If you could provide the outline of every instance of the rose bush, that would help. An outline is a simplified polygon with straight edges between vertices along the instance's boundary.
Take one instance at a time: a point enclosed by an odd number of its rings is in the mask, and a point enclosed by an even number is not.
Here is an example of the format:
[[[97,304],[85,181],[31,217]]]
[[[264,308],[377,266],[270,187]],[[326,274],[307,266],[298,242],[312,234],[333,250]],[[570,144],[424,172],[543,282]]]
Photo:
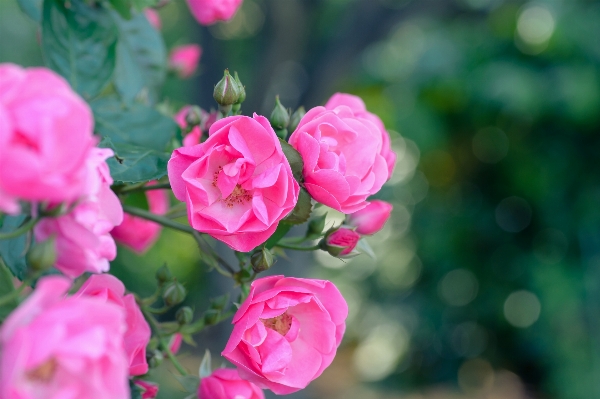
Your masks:
[[[214,370],[210,376],[201,379],[198,394],[198,399],[264,399],[264,394],[262,390],[254,384],[248,381],[241,379],[237,370],[222,368]]]
[[[128,399],[130,395],[128,380],[128,362],[123,347],[123,335],[126,330],[125,316],[122,308],[99,298],[83,297],[65,297],[71,281],[63,277],[51,276],[40,280],[32,295],[13,312],[4,323],[0,332],[0,397],[4,399],[65,399],[69,398],[104,399]]]
[[[220,21],[226,21],[232,18],[242,3],[242,0],[187,0],[190,10],[197,21],[204,25],[210,25]]]
[[[112,237],[118,242],[130,248],[140,254],[146,252],[153,243],[157,240],[161,230],[161,226],[154,222],[137,217],[128,214],[124,214],[123,221],[120,225],[116,226],[111,232]],[[162,190],[148,190],[145,194],[151,214],[164,215],[167,211],[169,207],[169,201],[167,193]],[[150,181],[149,185],[157,184],[157,181]]]
[[[391,204],[380,200],[372,200],[367,207],[348,216],[347,221],[348,224],[356,227],[356,232],[363,235],[372,235],[381,230],[389,218],[393,207]]]
[[[307,190],[315,200],[344,213],[353,213],[365,207],[367,197],[378,192],[390,175],[385,159],[381,154],[383,144],[381,131],[371,120],[355,114],[351,108],[345,105],[341,105],[329,110],[324,107],[314,107],[301,120],[296,129],[290,137],[289,142],[302,156],[304,163],[303,173]]]
[[[13,64],[0,64],[0,211],[15,213],[19,210],[16,200],[43,201],[56,203],[75,200],[85,192],[87,174],[84,166],[95,141],[93,137],[93,120],[90,108],[70,87],[64,79],[46,68],[31,68],[25,69]]]
[[[150,339],[151,333],[150,327],[146,321],[132,294],[125,295],[125,288],[122,282],[114,276],[106,274],[100,275],[92,275],[82,286],[74,296],[77,297],[93,297],[118,306],[124,310],[127,328],[123,337],[123,346],[129,362],[129,374],[132,376],[142,375],[148,372],[148,365],[146,359],[146,348]]]
[[[116,245],[110,233],[113,228],[121,223],[123,218],[123,212],[121,203],[110,187],[113,181],[105,160],[113,154],[112,150],[106,149],[94,148],[90,155],[85,168],[87,180],[86,195],[73,204],[73,209],[66,214],[56,217],[45,217],[35,226],[34,233],[36,241],[44,241],[52,237],[56,239],[57,260],[55,266],[60,271],[66,275],[73,278],[77,277],[85,272],[99,273],[109,271],[109,261],[116,257]]]
[[[175,150],[168,164],[168,175],[176,199],[187,202],[188,218],[191,226],[200,232],[207,233],[238,251],[246,252],[265,242],[274,233],[279,221],[293,209],[298,199],[299,185],[293,178],[290,166],[284,155],[279,141],[267,119],[255,114],[253,118],[242,116],[232,116],[217,121],[211,126],[208,139],[200,144]]]
[[[277,394],[288,394],[304,388],[322,373],[332,362],[345,330],[345,322],[348,312],[347,304],[337,288],[330,281],[273,276],[258,279],[253,282],[248,296],[233,318],[234,329],[222,355],[236,365],[241,377],[250,381],[261,387],[270,389]]]

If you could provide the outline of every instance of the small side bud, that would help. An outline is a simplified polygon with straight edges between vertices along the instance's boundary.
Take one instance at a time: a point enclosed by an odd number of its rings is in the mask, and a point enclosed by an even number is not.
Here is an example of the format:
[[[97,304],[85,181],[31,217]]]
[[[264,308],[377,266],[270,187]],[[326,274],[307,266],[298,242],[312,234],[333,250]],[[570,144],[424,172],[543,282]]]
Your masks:
[[[32,245],[26,256],[27,262],[32,269],[36,271],[40,271],[47,270],[55,264],[57,256],[55,245],[56,245],[54,236],[49,238],[49,239]]]
[[[235,71],[234,74],[234,78],[236,82],[238,85],[239,93],[239,97],[235,104],[240,104],[244,102],[246,98],[246,94],[245,87],[240,80],[237,71]]]
[[[340,258],[347,258],[355,256],[359,254],[359,252],[354,250],[360,239],[360,235],[354,231],[354,229],[342,226],[342,227],[332,230],[320,241],[319,246],[322,250],[326,251],[332,256]]]
[[[216,324],[219,318],[221,312],[218,310],[212,309],[210,309],[206,311],[204,315],[204,319],[205,325],[212,325]]]
[[[290,120],[290,116],[288,111],[281,103],[278,96],[276,96],[276,102],[275,107],[270,116],[269,120],[272,126],[276,130],[282,130],[287,128],[289,124]]]
[[[237,102],[240,96],[240,92],[239,87],[237,83],[234,78],[230,75],[228,70],[225,70],[223,78],[218,82],[214,89],[213,97],[218,104],[223,107],[229,107],[233,104]]]
[[[259,273],[267,270],[273,265],[274,261],[273,255],[268,249],[263,247],[261,250],[255,253],[251,257],[251,262],[252,268],[254,272]]]
[[[174,278],[173,277],[170,270],[166,264],[165,264],[159,268],[156,273],[155,276],[159,283],[162,284],[170,281]]]
[[[172,281],[167,284],[163,292],[163,300],[167,306],[173,306],[178,304],[184,301],[187,294],[185,287],[180,283],[176,281]]]
[[[193,311],[190,307],[186,306],[182,307],[182,308],[178,309],[175,315],[175,318],[180,325],[183,325],[191,323],[193,319]]]
[[[197,106],[190,106],[185,117],[186,126],[189,131],[190,131],[196,126],[197,126],[201,125],[203,117],[203,113],[201,109]]]
[[[305,116],[306,112],[303,106],[300,106],[291,116],[288,128],[290,132],[294,132],[299,124],[302,118]]]
[[[220,310],[224,309],[227,304],[229,301],[229,294],[225,294],[225,295],[210,299],[210,307],[213,309]]]
[[[154,351],[148,351],[147,354],[147,361],[150,368],[155,368],[159,366],[162,362],[164,358],[164,357],[161,351],[157,350],[152,350]]]

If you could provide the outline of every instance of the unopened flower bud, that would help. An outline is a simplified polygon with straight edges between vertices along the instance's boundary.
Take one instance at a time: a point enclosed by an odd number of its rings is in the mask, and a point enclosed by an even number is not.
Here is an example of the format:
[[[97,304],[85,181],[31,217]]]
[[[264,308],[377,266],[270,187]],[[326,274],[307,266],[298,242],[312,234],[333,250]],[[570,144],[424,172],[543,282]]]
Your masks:
[[[238,85],[239,93],[239,97],[237,101],[236,100],[236,104],[240,104],[244,102],[246,98],[246,93],[244,85],[242,83],[239,78],[237,71],[235,71],[234,74],[234,78],[236,82]]]
[[[44,241],[33,244],[27,253],[26,257],[28,265],[34,270],[39,271],[47,270],[55,264],[57,256],[55,245],[55,237],[51,237]]]
[[[276,102],[275,107],[270,116],[269,120],[272,126],[276,130],[281,130],[286,129],[289,124],[290,120],[290,116],[288,110],[280,103],[279,96],[276,96]]]
[[[302,119],[306,113],[306,112],[303,106],[300,106],[291,116],[289,124],[288,129],[290,132],[294,132]]]
[[[179,309],[178,309],[175,315],[175,317],[178,323],[182,325],[188,324],[192,322],[193,318],[193,311],[190,307],[186,306],[183,307]]]
[[[190,106],[187,111],[185,118],[187,129],[191,131],[193,127],[198,126],[202,123],[203,115],[203,113],[201,109],[197,106]]]
[[[320,248],[335,257],[344,258],[352,257],[357,255],[360,253],[354,250],[361,236],[351,228],[345,227],[341,227],[328,233],[323,240],[319,243]]]
[[[216,324],[219,318],[221,312],[218,310],[212,309],[210,309],[206,311],[204,315],[204,319],[205,325],[211,325]]]
[[[173,306],[178,304],[184,301],[187,293],[185,287],[180,283],[176,281],[172,281],[167,284],[163,292],[163,300],[167,306]]]
[[[161,351],[157,350],[152,350],[154,351],[149,351],[147,354],[147,361],[150,368],[155,368],[159,366],[162,362],[164,358],[164,357]]]
[[[254,272],[259,273],[267,270],[273,265],[274,261],[273,256],[268,249],[263,247],[261,250],[255,253],[251,257],[251,262],[252,268]]]
[[[225,107],[230,106],[238,101],[240,96],[240,92],[239,87],[235,79],[230,75],[228,70],[225,70],[223,78],[218,82],[214,89],[213,97],[218,104]]]
[[[155,275],[155,276],[159,283],[165,283],[172,280],[174,278],[173,277],[167,265],[165,264],[158,269]]]
[[[210,299],[210,307],[213,309],[221,310],[225,308],[225,307],[229,301],[229,294],[226,294],[215,298]]]
[[[159,389],[157,383],[150,382],[142,380],[135,380],[134,385],[139,389],[142,399],[153,399],[157,396]]]

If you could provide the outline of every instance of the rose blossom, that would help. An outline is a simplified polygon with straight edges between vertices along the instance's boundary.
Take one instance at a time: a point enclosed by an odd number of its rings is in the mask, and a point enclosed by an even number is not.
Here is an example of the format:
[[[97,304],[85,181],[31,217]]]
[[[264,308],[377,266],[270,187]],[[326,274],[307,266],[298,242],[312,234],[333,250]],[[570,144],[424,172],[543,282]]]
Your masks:
[[[277,394],[289,394],[304,388],[330,365],[343,336],[348,309],[347,304],[337,288],[330,281],[272,276],[255,280],[251,285],[250,293],[233,318],[234,329],[222,355],[237,366],[241,377],[250,381],[261,387],[270,389]]]
[[[158,394],[159,389],[158,384],[141,380],[136,380],[134,383],[141,389],[142,393],[141,398],[144,399],[155,399]]]
[[[145,16],[151,25],[157,30],[161,30],[162,25],[160,17],[158,11],[152,8],[147,8],[143,10]]]
[[[358,252],[353,252],[360,239],[360,235],[353,229],[342,226],[338,229],[328,234],[324,239],[324,245],[323,249],[327,251],[332,255],[338,257],[342,257],[350,255],[352,256],[358,254]]]
[[[176,71],[181,78],[187,78],[194,74],[197,68],[202,52],[202,48],[195,44],[192,44],[175,47],[171,52],[169,58],[169,67]]]
[[[112,237],[118,242],[132,249],[138,253],[144,253],[157,239],[161,230],[161,226],[154,222],[127,214],[124,214],[122,223],[114,228],[111,232]],[[163,215],[168,211],[169,205],[168,193],[164,190],[156,189],[154,190],[147,190],[145,193],[149,207],[150,212],[157,215]],[[158,184],[158,181],[150,181],[148,185]]]
[[[356,232],[363,235],[370,235],[374,234],[383,228],[389,217],[393,208],[392,204],[379,200],[372,200],[367,207],[348,216],[347,221],[348,224],[356,227]]]
[[[332,110],[321,107],[315,107],[307,112],[288,141],[302,156],[304,163],[303,174],[305,181],[305,187],[315,200],[346,214],[355,212],[367,206],[366,198],[378,191],[388,178],[388,169],[384,157],[380,154],[382,146],[382,136],[377,126],[368,119],[357,115],[347,106],[341,105]]]
[[[122,282],[114,276],[107,274],[93,275],[89,278],[78,291],[75,296],[95,297],[107,302],[115,304],[124,310],[126,318],[127,329],[124,335],[123,342],[124,347],[129,363],[129,373],[131,376],[144,375],[148,370],[148,365],[146,359],[146,348],[150,339],[151,331],[149,326],[135,300],[133,294],[125,295],[125,288]]]
[[[193,15],[198,22],[204,25],[210,25],[220,21],[226,21],[232,18],[235,13],[242,3],[242,0],[187,0],[188,5]]]
[[[45,217],[34,228],[35,241],[42,242],[54,235],[56,239],[57,260],[55,267],[66,275],[75,278],[87,271],[94,273],[101,273],[109,270],[109,260],[113,260],[116,256],[116,245],[109,232],[123,221],[123,210],[119,200],[110,188],[113,181],[105,160],[113,154],[112,150],[106,149],[94,148],[90,155],[85,168],[87,173],[87,195],[83,197],[74,204],[74,208],[67,214],[56,217]]]
[[[254,384],[248,381],[241,379],[237,370],[233,369],[222,368],[214,370],[210,376],[201,379],[198,394],[198,399],[264,399],[264,394],[262,390]]]
[[[208,139],[203,143],[190,147],[183,147],[175,150],[168,164],[168,175],[176,198],[187,203],[188,218],[192,227],[224,242],[237,251],[247,252],[266,241],[276,229],[279,221],[293,209],[298,199],[299,185],[293,178],[291,169],[275,133],[266,118],[255,114],[253,118],[242,116],[233,116],[221,119],[211,126]]]
[[[94,144],[92,114],[88,105],[74,92],[63,78],[46,68],[31,68],[25,69],[13,64],[0,64],[0,211],[14,213],[18,212],[17,200],[59,202],[74,200],[81,195],[86,183],[85,170],[84,166],[90,150]]]
[[[389,134],[380,118],[376,115],[367,111],[363,100],[358,96],[342,93],[336,93],[329,99],[325,105],[326,109],[332,110],[341,105],[345,105],[352,109],[352,110],[356,116],[370,120],[377,126],[382,136],[382,146],[380,154],[385,158],[388,169],[388,180],[392,175],[396,161],[396,155],[391,148],[391,142]]]
[[[64,297],[71,284],[65,277],[52,276],[42,278],[31,296],[24,302],[7,318],[0,331],[0,397],[4,399],[61,399],[72,398],[101,399],[129,399],[128,364],[123,348],[123,334],[126,327],[123,309],[97,298],[79,297]]]

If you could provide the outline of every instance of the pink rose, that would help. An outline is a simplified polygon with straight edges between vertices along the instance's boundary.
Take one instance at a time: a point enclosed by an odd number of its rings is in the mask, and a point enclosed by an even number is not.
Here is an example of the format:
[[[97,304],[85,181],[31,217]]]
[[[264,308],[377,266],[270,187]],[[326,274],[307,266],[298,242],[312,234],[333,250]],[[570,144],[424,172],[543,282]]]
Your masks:
[[[115,304],[124,310],[125,314],[127,327],[123,339],[123,346],[129,362],[129,374],[132,376],[142,375],[148,372],[148,365],[146,359],[146,348],[150,339],[151,331],[149,326],[135,300],[133,294],[125,295],[125,288],[122,282],[114,276],[107,274],[92,275],[83,285],[74,296],[79,297],[93,297],[98,298],[105,302]]]
[[[325,105],[326,109],[332,110],[341,105],[345,105],[352,109],[352,110],[356,116],[370,120],[379,128],[382,136],[382,146],[380,154],[385,158],[388,169],[388,180],[392,175],[396,161],[396,155],[391,148],[391,142],[389,134],[380,118],[376,115],[367,111],[363,100],[359,97],[354,95],[342,93],[336,93],[329,99]]]
[[[117,241],[139,253],[143,253],[157,240],[161,230],[161,226],[154,222],[127,214],[124,214],[122,223],[114,228],[111,232],[112,237]],[[163,215],[169,210],[169,201],[167,192],[165,190],[158,189],[145,191],[150,213],[159,215]],[[158,181],[150,181],[148,185],[158,184]]]
[[[183,147],[175,150],[168,164],[168,175],[176,198],[187,203],[188,218],[192,227],[224,242],[237,251],[247,252],[266,241],[276,229],[278,224],[294,207],[298,199],[299,185],[293,178],[290,166],[283,153],[279,140],[266,118],[255,114],[253,118],[242,116],[233,116],[218,120],[211,126],[208,139],[203,143],[190,147]]]
[[[159,389],[158,384],[145,381],[141,380],[136,380],[135,383],[141,390],[142,394],[141,398],[144,399],[155,399],[158,394]]]
[[[220,21],[226,21],[232,18],[241,4],[243,0],[187,0],[188,5],[193,15],[198,22],[204,25],[210,25]]]
[[[162,25],[160,17],[158,11],[152,8],[147,8],[143,10],[145,16],[151,25],[157,30],[161,30]]]
[[[0,397],[4,399],[61,399],[72,398],[101,399],[128,399],[130,395],[127,359],[123,349],[123,334],[126,328],[124,312],[118,306],[96,298],[80,297],[64,297],[71,284],[65,277],[52,276],[41,279],[32,295],[7,318],[0,331]]]
[[[393,208],[392,204],[379,200],[372,200],[367,207],[348,216],[347,221],[348,224],[356,227],[356,232],[363,235],[370,235],[374,234],[383,228],[389,217]]]
[[[361,236],[353,229],[342,227],[340,228],[327,235],[324,240],[325,246],[323,249],[327,251],[332,255],[338,257],[343,257],[349,255],[356,255],[357,253],[352,254]]]
[[[237,366],[241,377],[250,381],[261,387],[270,389],[277,394],[289,394],[304,388],[322,373],[332,362],[345,330],[345,322],[348,312],[347,304],[337,288],[330,281],[272,276],[255,280],[251,285],[250,293],[233,318],[234,329],[222,355]]]
[[[53,218],[47,217],[42,219],[34,228],[34,234],[36,241],[40,242],[54,236],[56,240],[57,259],[55,267],[66,275],[73,278],[77,277],[85,272],[99,273],[109,271],[109,260],[113,260],[116,256],[116,245],[109,232],[123,221],[123,210],[119,200],[109,187],[113,182],[105,160],[113,154],[112,150],[106,149],[94,148],[86,164],[87,180],[86,195],[76,202],[73,209],[67,214]]]
[[[187,78],[194,74],[198,66],[202,51],[201,47],[195,44],[192,44],[175,47],[171,52],[169,58],[169,67],[177,72],[181,78]]]
[[[351,108],[341,105],[330,111],[323,107],[314,107],[301,120],[298,126],[289,139],[289,143],[300,153],[304,162],[303,174],[305,179],[305,187],[315,200],[346,214],[355,212],[367,206],[366,198],[378,192],[388,178],[388,169],[384,157],[380,154],[382,146],[382,135],[377,126],[367,118],[355,115]]]
[[[211,375],[201,379],[198,394],[198,399],[264,399],[264,394],[262,390],[251,382],[241,379],[237,370],[233,369],[222,368],[213,371]]]
[[[64,79],[46,68],[34,68],[24,69],[14,64],[0,64],[0,211],[15,213],[19,210],[16,200],[59,202],[75,200],[81,195],[86,183],[85,165],[88,154],[95,142],[93,135],[93,120],[90,108],[70,87]]]

